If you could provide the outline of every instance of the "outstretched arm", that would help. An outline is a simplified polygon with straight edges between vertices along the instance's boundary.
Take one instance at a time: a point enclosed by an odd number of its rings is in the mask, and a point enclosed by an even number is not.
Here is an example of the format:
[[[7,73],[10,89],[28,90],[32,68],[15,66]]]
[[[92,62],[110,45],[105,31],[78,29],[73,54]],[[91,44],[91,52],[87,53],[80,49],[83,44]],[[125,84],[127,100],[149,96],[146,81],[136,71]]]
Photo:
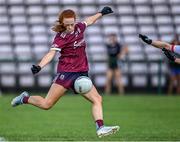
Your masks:
[[[105,7],[100,11],[102,12],[99,12],[96,14],[85,19],[85,24],[86,22],[87,26],[91,25],[97,21],[97,20],[103,16],[114,12],[112,10],[110,7]]]
[[[87,25],[87,26],[91,25],[97,21],[97,19],[101,18],[102,16],[102,14],[100,13],[98,13],[85,19],[85,21]]]
[[[56,51],[54,50],[50,50],[42,59],[38,65],[32,65],[31,70],[33,74],[36,74],[37,73],[46,65],[54,58]]]
[[[162,48],[160,49],[164,48],[168,50],[171,50],[172,45],[166,42],[161,41],[157,41],[153,40],[151,44],[153,46],[158,48]]]
[[[50,50],[42,59],[38,65],[42,68],[46,65],[54,58],[56,51],[54,50]]]
[[[149,38],[145,35],[143,35],[139,34],[139,38],[143,39],[141,40],[143,41],[148,44],[149,44],[157,48],[163,49],[162,50],[167,58],[172,61],[178,63],[180,63],[180,58],[176,58],[175,55],[172,54],[172,52],[174,52],[179,53],[176,51],[174,51],[174,46],[166,42],[153,40]]]
[[[168,50],[171,50],[172,45],[166,42],[162,41],[153,40],[149,38],[145,35],[143,35],[139,34],[139,38],[143,39],[141,40],[148,44],[150,44],[155,47],[158,48],[163,49],[164,48]]]

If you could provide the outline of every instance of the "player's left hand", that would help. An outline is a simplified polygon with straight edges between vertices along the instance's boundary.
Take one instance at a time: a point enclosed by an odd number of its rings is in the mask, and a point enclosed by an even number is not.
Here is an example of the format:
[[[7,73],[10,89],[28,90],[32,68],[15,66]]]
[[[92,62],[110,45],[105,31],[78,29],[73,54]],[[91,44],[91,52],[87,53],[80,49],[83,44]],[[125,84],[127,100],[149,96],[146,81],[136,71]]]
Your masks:
[[[162,50],[168,59],[174,62],[176,58],[174,57],[176,56],[172,54],[171,51],[168,50],[164,48]]]
[[[102,16],[112,13],[113,13],[112,9],[109,7],[107,6],[103,8],[100,13],[102,14]]]

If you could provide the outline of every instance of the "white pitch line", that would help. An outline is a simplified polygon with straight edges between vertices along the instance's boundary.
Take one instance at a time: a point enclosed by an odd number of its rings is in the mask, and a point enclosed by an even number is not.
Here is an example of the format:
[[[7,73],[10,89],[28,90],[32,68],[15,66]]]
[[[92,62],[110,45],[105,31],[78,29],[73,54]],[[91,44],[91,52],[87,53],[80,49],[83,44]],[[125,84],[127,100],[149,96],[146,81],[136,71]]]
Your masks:
[[[4,137],[0,137],[0,142],[7,142],[5,138]]]

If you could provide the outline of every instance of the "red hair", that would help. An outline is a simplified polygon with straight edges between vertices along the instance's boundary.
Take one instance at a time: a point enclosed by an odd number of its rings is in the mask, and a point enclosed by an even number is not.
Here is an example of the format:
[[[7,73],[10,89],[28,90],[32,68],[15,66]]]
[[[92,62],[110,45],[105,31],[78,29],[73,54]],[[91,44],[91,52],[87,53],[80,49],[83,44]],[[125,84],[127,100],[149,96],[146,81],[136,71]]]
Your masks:
[[[52,28],[53,31],[58,32],[62,32],[66,30],[66,29],[63,24],[63,19],[66,18],[72,18],[76,19],[76,15],[74,11],[72,10],[68,9],[66,10],[65,10],[59,14],[58,19],[55,24]]]

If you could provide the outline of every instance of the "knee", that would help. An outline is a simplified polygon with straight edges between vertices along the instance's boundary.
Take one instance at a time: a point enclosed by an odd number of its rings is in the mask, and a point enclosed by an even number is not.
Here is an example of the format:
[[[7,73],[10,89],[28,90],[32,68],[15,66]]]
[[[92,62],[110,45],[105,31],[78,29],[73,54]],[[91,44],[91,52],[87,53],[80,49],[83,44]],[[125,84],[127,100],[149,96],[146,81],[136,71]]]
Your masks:
[[[102,103],[102,96],[99,95],[99,102]]]
[[[43,107],[41,107],[45,110],[48,110],[52,108],[53,104],[50,102],[46,101],[43,103]]]
[[[95,101],[96,104],[102,104],[102,98],[99,94]]]

